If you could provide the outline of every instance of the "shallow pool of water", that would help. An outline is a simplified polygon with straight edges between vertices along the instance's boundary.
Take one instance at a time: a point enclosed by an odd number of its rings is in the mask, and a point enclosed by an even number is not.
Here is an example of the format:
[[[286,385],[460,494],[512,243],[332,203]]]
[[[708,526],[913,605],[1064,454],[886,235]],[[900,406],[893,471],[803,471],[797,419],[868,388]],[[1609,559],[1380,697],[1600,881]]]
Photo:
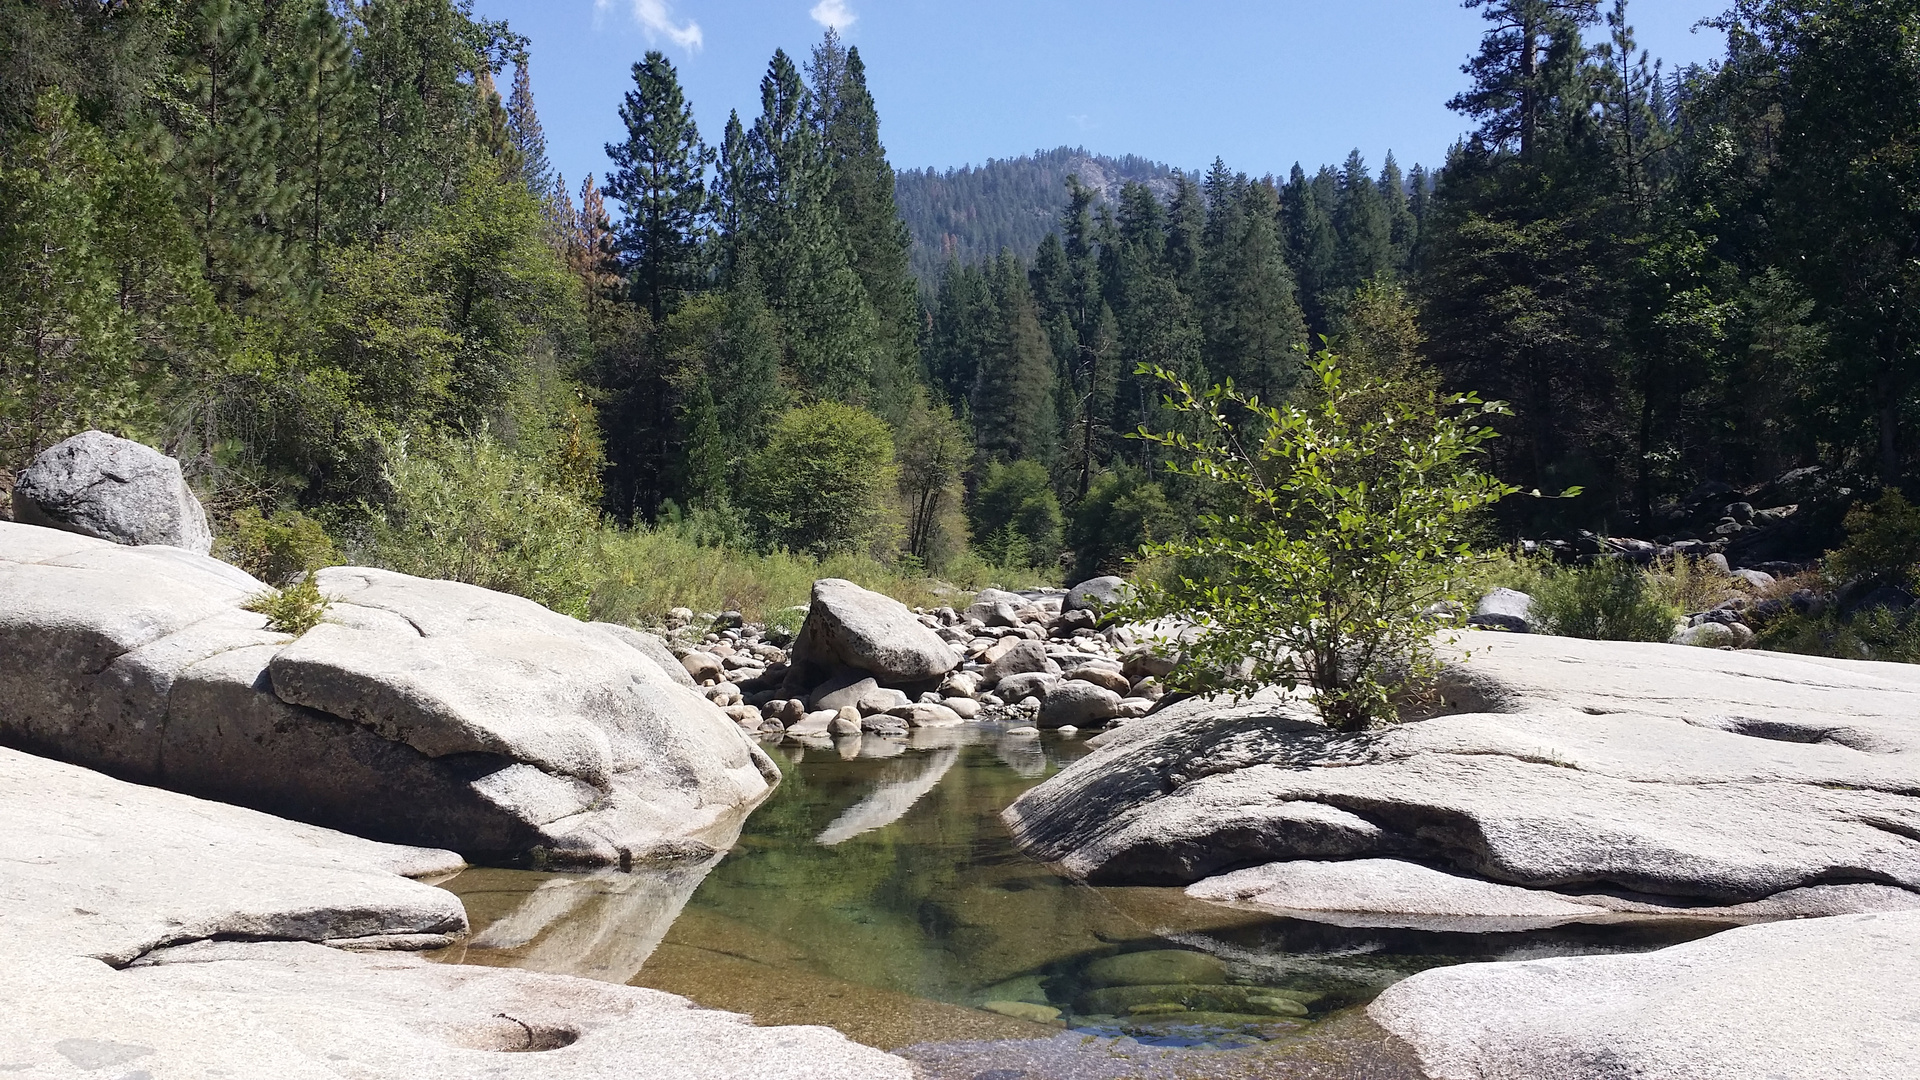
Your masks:
[[[1017,852],[997,814],[1022,791],[1089,751],[1076,737],[1011,736],[995,724],[918,730],[909,741],[867,737],[771,749],[786,778],[773,796],[749,817],[731,851],[708,860],[587,876],[473,869],[444,884],[466,903],[475,934],[444,960],[533,968],[667,990],[707,1006],[745,1012],[762,1024],[826,1023],[871,1046],[908,1050],[933,1077],[1275,1076],[1412,1077],[1401,1053],[1357,1009],[1390,983],[1428,967],[1462,962],[1657,948],[1709,932],[1701,925],[1573,926],[1521,934],[1469,934],[1345,928],[1274,917],[1191,900],[1179,890],[1074,885]]]

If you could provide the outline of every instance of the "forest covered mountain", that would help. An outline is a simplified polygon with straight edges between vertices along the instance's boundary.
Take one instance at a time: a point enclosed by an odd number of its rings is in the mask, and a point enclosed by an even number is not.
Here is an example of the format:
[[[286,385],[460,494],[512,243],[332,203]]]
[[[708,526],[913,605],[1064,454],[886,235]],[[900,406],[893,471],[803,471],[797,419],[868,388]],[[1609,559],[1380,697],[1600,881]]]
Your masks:
[[[1098,203],[1117,206],[1123,185],[1140,182],[1164,202],[1172,197],[1179,170],[1131,154],[1116,158],[1065,146],[1012,158],[989,160],[985,165],[898,171],[895,183],[895,198],[912,240],[911,269],[921,285],[932,287],[949,258],[967,265],[997,256],[1003,249],[1021,253],[1032,252],[1046,234],[1057,229],[1068,202],[1065,179],[1072,174],[1096,193]]]

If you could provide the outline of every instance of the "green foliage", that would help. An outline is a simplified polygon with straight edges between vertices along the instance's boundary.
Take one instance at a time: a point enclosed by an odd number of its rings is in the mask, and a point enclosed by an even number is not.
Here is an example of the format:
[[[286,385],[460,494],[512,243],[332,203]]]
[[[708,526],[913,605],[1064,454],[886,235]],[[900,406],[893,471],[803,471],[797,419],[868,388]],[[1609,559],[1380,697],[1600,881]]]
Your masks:
[[[283,588],[260,594],[247,600],[244,609],[267,615],[267,630],[297,637],[319,625],[332,602],[320,592],[315,578],[309,574]]]
[[[1755,646],[1773,651],[1851,659],[1920,664],[1920,619],[1911,612],[1895,612],[1883,607],[1876,607],[1855,614],[1848,620],[1831,611],[1816,617],[1790,613],[1770,623],[1758,632]]]
[[[1640,568],[1625,560],[1605,559],[1586,566],[1563,569],[1548,576],[1534,587],[1532,613],[1544,633],[1598,640],[1666,642],[1672,638],[1681,610],[1663,595],[1659,584]]]
[[[1873,504],[1857,503],[1847,513],[1844,523],[1848,539],[1841,548],[1828,554],[1825,566],[1828,575],[1838,583],[1857,581],[1881,582],[1910,588],[1920,583],[1920,511],[1896,489],[1887,489]]]
[[[892,536],[889,508],[896,481],[893,438],[884,421],[868,411],[831,401],[789,410],[774,422],[768,443],[750,462],[742,503],[770,545],[817,555],[867,551],[886,548]]]
[[[1070,577],[1076,581],[1106,574],[1124,574],[1145,545],[1169,541],[1186,532],[1162,487],[1144,470],[1123,465],[1098,477],[1074,510],[1067,540],[1075,558]]]
[[[1465,519],[1516,490],[1475,470],[1473,459],[1494,433],[1474,420],[1501,412],[1471,395],[1404,405],[1377,419],[1354,419],[1344,409],[1358,391],[1344,387],[1337,357],[1322,351],[1309,362],[1323,401],[1311,408],[1257,404],[1228,385],[1200,391],[1164,370],[1150,372],[1171,388],[1169,406],[1198,425],[1200,435],[1142,432],[1142,438],[1183,455],[1175,469],[1216,489],[1223,509],[1201,516],[1194,538],[1148,546],[1149,556],[1212,570],[1204,576],[1177,571],[1166,579],[1143,581],[1125,613],[1135,619],[1178,617],[1197,628],[1172,682],[1198,688],[1230,672],[1258,684],[1311,685],[1322,718],[1338,730],[1358,730],[1393,716],[1396,692],[1433,672],[1432,624],[1419,613],[1425,606],[1449,598],[1469,552]]]
[[[0,150],[0,204],[8,208],[0,223],[0,468],[20,469],[43,448],[90,426],[131,434],[146,430],[157,421],[154,393],[166,379],[167,344],[193,345],[191,326],[205,315],[205,291],[196,273],[190,243],[171,207],[165,183],[147,160],[146,149],[128,138],[113,143],[78,116],[73,99],[52,90],[37,103],[31,129]]]
[[[391,492],[386,508],[372,516],[371,550],[379,565],[417,576],[454,580],[521,595],[566,614],[586,615],[592,591],[594,548],[600,533],[599,514],[575,494],[555,487],[545,464],[512,451],[484,432],[471,439],[434,445],[400,444],[389,455],[384,477]]]
[[[256,507],[246,507],[234,515],[219,540],[217,556],[268,583],[285,583],[298,576],[345,562],[340,550],[321,524],[297,510],[281,510],[265,516]]]
[[[1033,460],[991,464],[975,493],[969,513],[974,545],[1001,566],[1048,567],[1056,564],[1062,538],[1062,514],[1045,468]]]
[[[944,406],[930,405],[923,394],[911,404],[897,440],[896,461],[899,472],[899,492],[905,508],[907,553],[928,566],[940,566],[950,561],[965,546],[963,533],[951,522],[962,502],[961,476],[973,454],[965,429]]]

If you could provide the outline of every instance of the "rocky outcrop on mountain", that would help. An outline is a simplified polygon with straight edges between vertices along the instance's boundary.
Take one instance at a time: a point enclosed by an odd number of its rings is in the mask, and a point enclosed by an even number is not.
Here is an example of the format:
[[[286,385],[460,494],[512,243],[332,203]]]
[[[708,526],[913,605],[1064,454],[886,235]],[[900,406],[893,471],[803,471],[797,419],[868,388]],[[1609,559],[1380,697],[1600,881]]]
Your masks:
[[[1358,735],[1330,732],[1298,702],[1271,693],[1234,705],[1190,700],[1104,738],[1100,749],[1019,798],[1004,814],[1018,842],[1031,853],[1091,882],[1180,885],[1265,863],[1398,860],[1464,879],[1556,893],[1540,899],[1611,909],[1623,902],[1653,911],[1749,904],[1801,890],[1867,885],[1869,890],[1819,893],[1819,910],[1877,910],[1909,904],[1920,883],[1920,669],[1905,666],[1469,631],[1460,636],[1472,658],[1455,664],[1441,688],[1450,715]],[[1412,914],[1461,917],[1510,913],[1488,898],[1513,894],[1458,885],[1432,892],[1445,902]],[[1348,901],[1328,902],[1324,874],[1312,909],[1410,913],[1362,875],[1348,875]]]
[[[243,606],[267,587],[230,566],[168,546],[125,547],[54,530],[0,523],[0,742],[132,779],[392,841],[451,848],[479,861],[552,865],[611,865],[680,851],[708,831],[724,832],[771,788],[778,770],[729,718],[618,633],[575,621],[522,599],[470,586],[360,568],[331,568],[316,575],[320,591],[333,602],[324,622],[297,639],[269,630],[266,617]]]
[[[907,1064],[822,1028],[759,1028],[737,1015],[695,1008],[683,998],[648,990],[539,973],[430,963],[411,951],[442,946],[466,933],[467,919],[457,897],[411,878],[444,875],[462,866],[451,852],[385,845],[159,789],[131,785],[73,766],[0,748],[0,1003],[0,1070],[30,1077],[88,1075],[176,1080],[206,1076],[275,1077],[312,1076],[490,1078],[557,1080],[629,1074],[767,1080],[824,1076],[908,1080]]]
[[[129,545],[169,545],[204,554],[211,550],[212,537],[203,507],[185,484],[178,461],[144,445],[97,431],[85,431],[41,452],[15,480],[11,496],[14,521],[49,527]]]
[[[1370,1017],[1413,1048],[1426,1074],[1436,1080],[1612,1080],[1625,1077],[1683,1077],[1689,1080],[1895,1080],[1920,1074],[1920,1035],[1914,1022],[1912,994],[1920,984],[1920,912],[1797,920],[1741,928],[1644,954],[1567,957],[1435,968],[1391,986],[1368,1009]]]

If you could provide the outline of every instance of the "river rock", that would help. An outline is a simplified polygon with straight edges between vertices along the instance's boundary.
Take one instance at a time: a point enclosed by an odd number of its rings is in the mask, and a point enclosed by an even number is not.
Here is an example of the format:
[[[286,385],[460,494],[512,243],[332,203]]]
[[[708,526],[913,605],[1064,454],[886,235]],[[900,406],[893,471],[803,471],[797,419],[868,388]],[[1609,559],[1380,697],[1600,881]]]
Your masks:
[[[1111,667],[1086,664],[1065,672],[1063,679],[1081,681],[1104,687],[1123,697],[1131,692],[1131,682],[1122,674],[1117,665]]]
[[[78,767],[0,749],[0,1000],[6,1003],[0,1062],[11,1075],[121,1078],[350,1076],[381,1080],[423,1077],[570,1080],[634,1073],[762,1080],[826,1076],[910,1080],[907,1064],[822,1028],[767,1028],[654,991],[531,972],[431,963],[406,951],[444,946],[467,929],[458,897],[408,877],[443,876],[462,866],[451,852],[387,845],[163,790],[124,783]]]
[[[1223,961],[1208,953],[1175,949],[1163,949],[1122,954],[1097,960],[1087,966],[1085,976],[1088,983],[1097,987],[1135,986],[1178,984],[1220,984],[1225,982],[1227,971]]]
[[[927,703],[912,703],[889,710],[887,715],[904,720],[913,728],[953,726],[962,723],[963,719],[953,710],[941,704]]]
[[[1042,701],[1037,721],[1041,727],[1098,726],[1120,715],[1120,695],[1105,687],[1078,680],[1066,680],[1055,684]]]
[[[1127,581],[1123,576],[1104,576],[1085,580],[1068,590],[1063,603],[1063,612],[1090,611],[1096,614],[1123,602],[1127,595]]]
[[[1605,908],[1552,894],[1445,872],[1399,860],[1360,859],[1331,862],[1305,860],[1271,863],[1205,879],[1187,888],[1188,896],[1283,914],[1298,914],[1321,921],[1360,926],[1388,926],[1470,932],[1521,931],[1605,916]]]
[[[983,707],[980,702],[971,698],[944,698],[941,704],[952,711],[963,720],[972,720],[978,717]]]
[[[1191,699],[1103,738],[1099,749],[1023,795],[1003,815],[1021,847],[1075,877],[1101,883],[1184,885],[1235,867],[1300,860],[1397,859],[1500,884],[1574,892],[1623,891],[1676,907],[1751,903],[1793,890],[1866,881],[1919,892],[1920,770],[1920,669],[1901,665],[1469,631],[1457,647],[1472,652],[1441,684],[1451,714],[1356,736],[1328,731],[1300,701],[1269,692],[1238,704]]]
[[[0,742],[152,782],[382,839],[450,848],[483,861],[614,864],[666,841],[721,827],[763,797],[778,771],[726,714],[677,681],[620,636],[556,614],[526,600],[474,587],[358,568],[331,568],[316,575],[321,592],[335,600],[326,622],[295,641],[266,629],[266,618],[241,606],[267,587],[224,563],[167,546],[127,547],[66,533],[0,522]]]
[[[1369,1017],[1413,1047],[1425,1072],[1436,1080],[1613,1080],[1624,1077],[1684,1077],[1688,1080],[1830,1080],[1834,1078],[1889,1080],[1920,1075],[1920,1027],[1914,1020],[1912,999],[1920,990],[1920,912],[1810,919],[1744,927],[1649,953],[1555,958],[1432,968],[1391,986],[1368,1008]],[[1783,1007],[1755,1008],[1758,1001]]]
[[[810,685],[841,667],[860,668],[872,674],[883,686],[933,682],[957,666],[960,657],[932,630],[926,627],[904,604],[841,579],[822,579],[814,583],[811,608],[789,655],[791,669],[803,685]]]
[[[14,521],[64,530],[125,545],[170,545],[205,555],[211,550],[212,537],[204,509],[184,481],[178,461],[147,446],[95,430],[78,434],[41,452],[16,479],[11,495]]]
[[[1044,700],[1060,682],[1058,676],[1042,672],[1028,672],[1008,676],[997,685],[995,696],[1006,703],[1015,704],[1029,696]]]
[[[987,686],[995,685],[1010,675],[1033,673],[1060,674],[1060,667],[1049,655],[1044,644],[1037,641],[1022,640],[1012,644],[996,656],[989,654],[991,658],[983,672]]]
[[[695,650],[688,652],[678,660],[684,671],[695,685],[718,683],[724,676],[725,672],[723,664],[719,658],[707,652]]]
[[[1469,620],[1471,626],[1521,633],[1531,632],[1532,597],[1524,592],[1502,587],[1494,589],[1481,598]]]

